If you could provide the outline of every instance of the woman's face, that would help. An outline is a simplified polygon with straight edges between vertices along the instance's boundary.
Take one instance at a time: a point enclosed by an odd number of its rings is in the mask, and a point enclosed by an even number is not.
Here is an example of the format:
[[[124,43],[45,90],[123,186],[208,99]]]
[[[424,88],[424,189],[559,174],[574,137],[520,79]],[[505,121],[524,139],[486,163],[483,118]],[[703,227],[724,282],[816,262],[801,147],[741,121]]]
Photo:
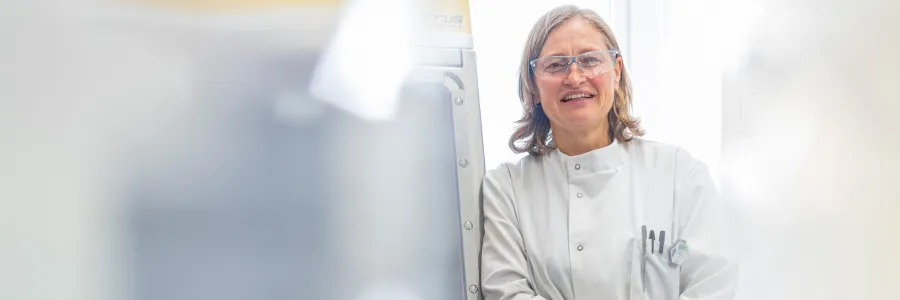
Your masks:
[[[539,95],[539,100],[555,132],[566,131],[590,131],[595,130],[604,124],[614,101],[614,96],[622,66],[621,58],[616,56],[614,61],[608,62],[614,65],[610,70],[587,79],[577,64],[572,64],[567,73],[563,70],[562,75],[550,78],[534,76]],[[557,56],[573,56],[593,51],[608,50],[605,37],[590,21],[577,17],[562,23],[550,33],[538,57]]]

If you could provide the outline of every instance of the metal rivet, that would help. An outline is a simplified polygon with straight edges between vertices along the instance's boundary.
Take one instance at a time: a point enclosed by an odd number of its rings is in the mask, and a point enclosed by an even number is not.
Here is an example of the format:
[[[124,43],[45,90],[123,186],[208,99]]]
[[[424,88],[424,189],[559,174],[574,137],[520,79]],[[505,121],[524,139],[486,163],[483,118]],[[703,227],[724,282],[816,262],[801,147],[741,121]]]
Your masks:
[[[478,293],[478,289],[480,289],[475,285],[470,285],[468,289],[468,291],[472,294],[474,294]]]
[[[577,250],[580,251],[584,250],[583,249],[583,246],[579,245],[578,247],[577,245]]]
[[[573,167],[577,170],[580,170],[581,167],[580,164],[577,164]]]
[[[462,105],[463,103],[463,98],[461,97],[457,97],[454,99],[454,103],[457,105]]]
[[[473,228],[473,224],[471,222],[467,221],[464,224],[464,228],[467,230],[471,230]]]
[[[459,162],[458,162],[461,167],[466,167],[468,165],[468,161],[465,159],[460,159]]]
[[[581,193],[577,193],[577,198],[582,198],[583,196],[583,194]]]

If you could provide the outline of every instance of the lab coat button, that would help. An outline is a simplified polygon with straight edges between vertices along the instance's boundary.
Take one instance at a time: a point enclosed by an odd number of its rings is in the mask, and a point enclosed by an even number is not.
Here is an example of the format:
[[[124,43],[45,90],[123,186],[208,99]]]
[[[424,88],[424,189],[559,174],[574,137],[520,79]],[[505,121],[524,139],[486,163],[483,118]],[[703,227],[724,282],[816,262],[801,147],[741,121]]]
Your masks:
[[[580,170],[581,167],[580,164],[575,164],[575,167],[574,165],[575,170]]]
[[[578,251],[582,251],[583,250],[583,246],[582,245],[578,245],[580,246],[576,246],[578,247],[576,248]]]
[[[583,196],[583,194],[581,193],[577,193],[577,198],[582,198]]]

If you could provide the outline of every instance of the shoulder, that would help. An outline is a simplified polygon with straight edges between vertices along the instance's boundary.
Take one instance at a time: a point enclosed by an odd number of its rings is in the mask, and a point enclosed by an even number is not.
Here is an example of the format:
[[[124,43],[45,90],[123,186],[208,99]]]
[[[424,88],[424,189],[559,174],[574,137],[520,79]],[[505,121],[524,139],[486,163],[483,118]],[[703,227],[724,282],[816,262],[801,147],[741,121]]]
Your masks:
[[[518,208],[516,193],[517,189],[521,187],[526,170],[533,169],[534,164],[538,164],[544,157],[536,157],[528,155],[514,162],[506,162],[494,168],[487,171],[483,179],[481,192],[483,200],[484,211],[486,216],[499,212],[515,212]]]
[[[630,158],[633,162],[646,165],[649,167],[670,167],[678,173],[681,171],[687,171],[699,167],[705,167],[705,164],[691,155],[687,150],[677,146],[665,143],[637,138],[624,144],[623,146],[629,154]]]
[[[508,161],[501,164],[495,168],[487,171],[485,175],[484,181],[494,183],[511,186],[513,181],[522,178],[522,176],[530,170],[538,168],[541,163],[550,154],[546,154],[541,156],[537,156],[527,155],[515,161]]]

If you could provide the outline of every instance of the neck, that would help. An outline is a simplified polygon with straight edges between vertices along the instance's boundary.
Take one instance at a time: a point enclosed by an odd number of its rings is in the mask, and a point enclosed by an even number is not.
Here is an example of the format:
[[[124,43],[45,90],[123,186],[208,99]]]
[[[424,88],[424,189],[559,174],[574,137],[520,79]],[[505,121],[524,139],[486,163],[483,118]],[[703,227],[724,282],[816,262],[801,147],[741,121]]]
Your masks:
[[[586,131],[575,131],[559,130],[552,128],[554,140],[558,149],[563,153],[570,156],[579,155],[611,145],[611,141],[608,133],[609,127],[607,122],[603,122],[603,124],[595,129]]]

